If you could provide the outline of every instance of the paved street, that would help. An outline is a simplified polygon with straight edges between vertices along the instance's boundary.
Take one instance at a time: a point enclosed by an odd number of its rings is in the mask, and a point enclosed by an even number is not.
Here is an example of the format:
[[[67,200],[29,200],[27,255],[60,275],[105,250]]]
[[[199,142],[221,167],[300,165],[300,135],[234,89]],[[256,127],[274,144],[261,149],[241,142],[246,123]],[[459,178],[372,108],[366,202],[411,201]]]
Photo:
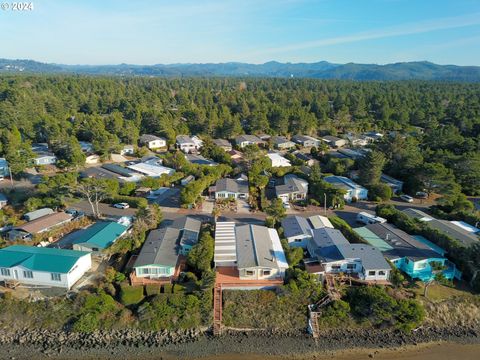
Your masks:
[[[107,217],[118,218],[125,216],[134,216],[137,210],[132,208],[124,209],[118,209],[109,204],[101,203],[99,205],[99,210],[101,214]],[[87,200],[82,200],[74,204],[69,207],[70,208],[78,210],[85,212],[89,216],[93,215],[93,213],[90,205]]]

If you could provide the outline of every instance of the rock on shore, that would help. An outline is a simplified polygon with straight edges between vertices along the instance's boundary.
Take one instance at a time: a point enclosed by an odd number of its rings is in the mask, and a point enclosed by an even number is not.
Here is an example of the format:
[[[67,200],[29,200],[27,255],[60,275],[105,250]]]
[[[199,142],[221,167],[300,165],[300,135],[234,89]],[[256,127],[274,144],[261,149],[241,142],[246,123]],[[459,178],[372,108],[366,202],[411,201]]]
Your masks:
[[[316,342],[307,334],[301,331],[280,332],[267,330],[253,331],[239,331],[229,330],[222,336],[213,338],[210,333],[194,329],[190,330],[147,332],[133,329],[104,331],[98,331],[89,334],[61,331],[23,329],[12,332],[7,329],[1,329],[0,334],[1,359],[29,359],[41,357],[89,359],[87,358],[110,359],[142,357],[146,358],[153,357],[159,359],[159,354],[171,354],[181,357],[193,357],[227,353],[253,353],[271,355],[305,354],[343,349],[366,348],[393,348],[430,342],[445,341],[468,343],[480,343],[480,328],[455,326],[448,328],[422,328],[409,334],[394,330],[357,329],[353,330],[337,330],[325,331]]]

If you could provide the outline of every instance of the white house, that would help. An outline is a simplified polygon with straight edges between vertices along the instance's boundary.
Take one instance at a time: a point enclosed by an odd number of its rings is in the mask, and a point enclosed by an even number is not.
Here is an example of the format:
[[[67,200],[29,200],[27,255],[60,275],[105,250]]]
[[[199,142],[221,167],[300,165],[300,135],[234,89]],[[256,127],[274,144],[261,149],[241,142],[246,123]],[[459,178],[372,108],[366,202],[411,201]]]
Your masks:
[[[178,149],[185,153],[190,153],[198,151],[203,145],[203,141],[196,136],[191,137],[186,135],[178,135],[176,138],[176,145]]]
[[[305,180],[295,175],[291,174],[286,174],[283,179],[283,184],[275,185],[275,192],[277,197],[281,199],[284,203],[288,203],[290,201],[295,201],[304,200],[307,198],[308,190],[308,181]]]
[[[215,186],[210,188],[210,192],[215,194],[215,199],[247,199],[249,195],[248,180],[242,177],[238,177],[237,179],[224,178],[217,180]]]
[[[140,136],[139,141],[140,145],[144,145],[148,147],[151,150],[156,150],[161,148],[165,148],[167,145],[166,141],[164,138],[158,137],[154,135],[148,134],[144,134]]]
[[[322,137],[322,141],[323,141],[329,145],[331,147],[335,148],[339,148],[345,146],[347,143],[348,142],[344,139],[339,138],[334,136],[327,135],[327,136]]]
[[[34,145],[33,143],[31,149],[34,154],[33,163],[35,166],[48,165],[52,165],[56,163],[57,161],[57,157],[51,152],[49,150],[48,144],[44,143],[35,143]]]
[[[365,281],[388,281],[391,271],[391,267],[385,259],[380,250],[371,245],[363,244],[350,244],[339,230],[328,228],[321,228],[312,230],[313,237],[306,246],[311,257],[318,260],[322,270],[315,272],[319,275],[344,273],[353,275]]]
[[[170,168],[159,165],[155,165],[148,163],[136,163],[138,164],[133,164],[126,167],[137,172],[144,175],[152,177],[159,177],[164,174],[171,175],[175,172],[175,170]]]
[[[16,282],[28,285],[59,287],[69,289],[91,268],[91,255],[87,252],[59,249],[16,245],[0,249],[0,281],[7,281]]]
[[[124,145],[122,149],[120,151],[120,155],[124,156],[125,155],[134,155],[135,149],[134,145]]]
[[[291,247],[299,247],[306,248],[309,240],[312,238],[312,233],[313,229],[322,228],[333,228],[333,226],[328,218],[320,215],[316,215],[306,218],[295,215],[285,217],[282,221],[282,227],[284,231],[284,235]]]
[[[277,283],[268,284],[269,280],[283,280],[288,264],[278,234],[276,230],[262,226],[249,224],[243,225],[238,225],[232,222],[216,222],[214,262],[217,268],[226,267],[234,267],[237,272],[239,283],[243,280],[247,280],[251,281],[258,280],[268,280],[257,286],[255,285],[251,288],[259,288],[272,286],[276,286]]]
[[[345,177],[339,176],[327,176],[323,180],[331,184],[336,188],[345,190],[346,192],[344,198],[347,202],[351,202],[354,198],[358,200],[364,200],[368,198],[368,190],[360,185],[354,182],[350,179]]]
[[[85,164],[96,164],[100,162],[100,156],[96,154],[94,154],[86,156],[85,160]]]
[[[278,153],[274,152],[270,152],[266,154],[270,159],[272,163],[272,167],[290,167],[291,165],[290,161]]]
[[[265,144],[265,141],[264,141],[260,138],[254,135],[250,135],[246,134],[248,135],[241,135],[236,137],[235,139],[235,143],[238,147],[243,148],[249,145],[261,145]]]
[[[379,223],[383,223],[387,222],[387,220],[381,217],[365,212],[360,212],[357,214],[356,221],[364,224],[366,224],[364,225]]]

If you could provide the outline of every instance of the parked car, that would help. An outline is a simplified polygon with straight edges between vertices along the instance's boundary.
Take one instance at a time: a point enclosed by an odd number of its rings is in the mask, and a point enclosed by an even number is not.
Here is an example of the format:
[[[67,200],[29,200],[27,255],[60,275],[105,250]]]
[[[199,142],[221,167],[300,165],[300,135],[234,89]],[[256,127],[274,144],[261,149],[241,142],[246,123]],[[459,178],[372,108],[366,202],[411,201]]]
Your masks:
[[[4,180],[4,176],[0,176],[0,182]]]
[[[290,209],[291,207],[289,203],[283,203],[283,207],[286,209]]]
[[[131,206],[127,203],[123,203],[125,202],[121,203],[117,203],[113,205],[114,208],[121,209],[126,209],[130,207]]]
[[[400,198],[401,199],[406,202],[411,203],[414,201],[413,197],[412,197],[408,195],[401,195]]]
[[[66,212],[65,213],[72,215],[74,218],[79,219],[85,216],[85,213],[82,211],[81,211],[74,209],[68,209],[64,211]]]
[[[423,199],[427,199],[428,197],[428,193],[421,191],[418,192],[414,195],[418,198]]]

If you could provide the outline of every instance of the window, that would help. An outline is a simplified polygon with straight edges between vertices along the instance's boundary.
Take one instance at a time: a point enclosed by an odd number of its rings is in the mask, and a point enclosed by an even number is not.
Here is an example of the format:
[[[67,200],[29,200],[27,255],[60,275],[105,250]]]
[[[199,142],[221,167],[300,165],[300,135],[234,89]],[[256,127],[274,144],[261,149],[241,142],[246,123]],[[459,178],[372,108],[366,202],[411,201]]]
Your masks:
[[[368,271],[368,275],[371,276],[373,276],[377,273],[374,271]]]
[[[0,271],[1,275],[4,276],[10,276],[10,270],[6,268],[1,268]]]
[[[269,270],[263,270],[263,275],[266,276],[270,276],[271,275],[271,271]]]
[[[54,281],[61,281],[61,274],[57,273],[51,273],[51,280]]]
[[[256,273],[255,272],[250,270],[246,270],[246,275],[248,276],[252,276]]]
[[[31,271],[23,271],[23,277],[28,279],[32,279],[33,277],[33,272]]]
[[[387,274],[386,273],[385,271],[379,271],[379,275],[383,276]]]
[[[341,268],[341,266],[339,265],[332,265],[331,268],[333,270],[340,270]]]
[[[347,264],[347,269],[350,270],[354,270],[356,267],[356,265],[354,264]]]

